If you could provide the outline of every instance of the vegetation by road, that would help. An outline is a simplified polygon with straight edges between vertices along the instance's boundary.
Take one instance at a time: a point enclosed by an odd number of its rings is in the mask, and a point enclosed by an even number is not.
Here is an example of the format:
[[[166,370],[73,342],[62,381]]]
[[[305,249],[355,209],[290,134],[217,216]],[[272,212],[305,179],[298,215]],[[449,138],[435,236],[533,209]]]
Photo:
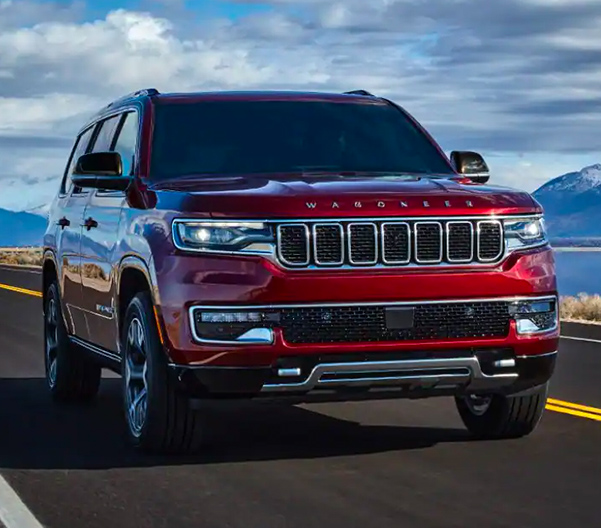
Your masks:
[[[0,248],[0,264],[11,265],[28,266],[41,267],[42,259],[42,248]]]

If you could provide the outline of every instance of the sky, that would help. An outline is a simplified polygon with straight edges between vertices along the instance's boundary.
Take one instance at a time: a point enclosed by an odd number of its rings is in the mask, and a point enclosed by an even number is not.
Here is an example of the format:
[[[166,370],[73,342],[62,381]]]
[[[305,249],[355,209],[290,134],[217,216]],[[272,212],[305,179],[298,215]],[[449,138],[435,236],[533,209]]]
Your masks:
[[[453,150],[478,150],[490,165],[492,183],[533,191],[553,177],[601,162],[601,2],[597,0],[76,0],[0,0],[0,207],[23,210],[49,203],[55,194],[76,132],[89,116],[115,98],[141,88],[156,87],[160,92],[247,89],[342,91],[364,89],[398,102],[425,126],[448,154]]]

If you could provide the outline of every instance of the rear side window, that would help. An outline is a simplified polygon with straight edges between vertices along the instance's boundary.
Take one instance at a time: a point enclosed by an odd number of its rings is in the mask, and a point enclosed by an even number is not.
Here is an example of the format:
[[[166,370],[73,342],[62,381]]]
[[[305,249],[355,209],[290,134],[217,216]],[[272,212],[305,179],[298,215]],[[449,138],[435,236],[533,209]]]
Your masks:
[[[391,105],[379,102],[263,101],[229,101],[204,101],[179,104],[167,101],[156,104],[150,178],[156,181],[197,174],[233,174],[282,173],[312,171],[331,171],[384,172],[430,174],[454,174],[444,157],[432,143],[410,120],[404,113]]]
[[[123,170],[123,175],[132,175],[135,161],[135,155],[138,138],[138,116],[136,112],[130,112],[125,115],[125,120],[123,123],[113,150],[117,152],[122,156]]]
[[[85,153],[86,153],[95,127],[91,126],[78,137],[71,154],[62,182],[60,192],[62,194],[66,194],[70,192],[73,186],[70,176],[79,157]]]
[[[119,114],[103,121],[102,123],[93,147],[92,152],[104,152],[111,151],[111,148],[116,129],[120,121],[121,115]]]

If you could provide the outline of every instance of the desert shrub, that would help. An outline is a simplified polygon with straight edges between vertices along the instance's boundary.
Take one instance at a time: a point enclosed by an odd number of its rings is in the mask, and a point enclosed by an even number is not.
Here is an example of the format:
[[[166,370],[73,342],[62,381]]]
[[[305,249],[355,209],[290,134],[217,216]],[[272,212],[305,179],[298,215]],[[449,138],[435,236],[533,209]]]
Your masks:
[[[601,296],[597,294],[580,293],[576,296],[562,296],[560,299],[560,315],[561,319],[572,320],[601,321]]]
[[[31,266],[41,266],[42,262],[42,252],[41,248],[4,248],[0,250],[0,264]]]

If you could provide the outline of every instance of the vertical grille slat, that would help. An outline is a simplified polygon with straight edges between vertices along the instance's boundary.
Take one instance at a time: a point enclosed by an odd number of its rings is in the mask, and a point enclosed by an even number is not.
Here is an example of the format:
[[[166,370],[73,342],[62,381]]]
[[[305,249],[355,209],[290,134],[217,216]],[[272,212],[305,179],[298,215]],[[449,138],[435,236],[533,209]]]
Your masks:
[[[382,256],[384,264],[407,264],[410,262],[411,250],[411,229],[408,223],[398,222],[400,223],[386,223],[382,224]]]
[[[315,224],[313,227],[313,236],[314,256],[316,264],[329,265],[341,265],[344,261],[344,235],[342,225],[335,223],[322,224]]]
[[[290,224],[278,226],[278,246],[280,259],[286,264],[299,266],[308,265],[310,261],[309,248],[309,229],[307,225],[303,224]]]
[[[474,258],[473,243],[473,233],[474,231],[472,223],[468,221],[447,222],[447,258],[449,262],[456,263],[470,262]]]
[[[415,258],[417,262],[421,264],[434,263],[438,263],[442,261],[443,241],[442,225],[438,222],[416,222],[415,227]]]
[[[378,260],[378,229],[375,223],[350,223],[348,229],[349,260],[351,264],[375,264]]]
[[[487,262],[496,260],[502,254],[504,242],[502,232],[502,226],[500,221],[480,221],[478,224],[478,256],[479,260]]]
[[[277,256],[283,265],[291,268],[362,267],[387,267],[486,264],[497,263],[505,254],[503,221],[473,217],[455,219],[445,218],[366,220],[359,219],[311,220],[277,225]]]

